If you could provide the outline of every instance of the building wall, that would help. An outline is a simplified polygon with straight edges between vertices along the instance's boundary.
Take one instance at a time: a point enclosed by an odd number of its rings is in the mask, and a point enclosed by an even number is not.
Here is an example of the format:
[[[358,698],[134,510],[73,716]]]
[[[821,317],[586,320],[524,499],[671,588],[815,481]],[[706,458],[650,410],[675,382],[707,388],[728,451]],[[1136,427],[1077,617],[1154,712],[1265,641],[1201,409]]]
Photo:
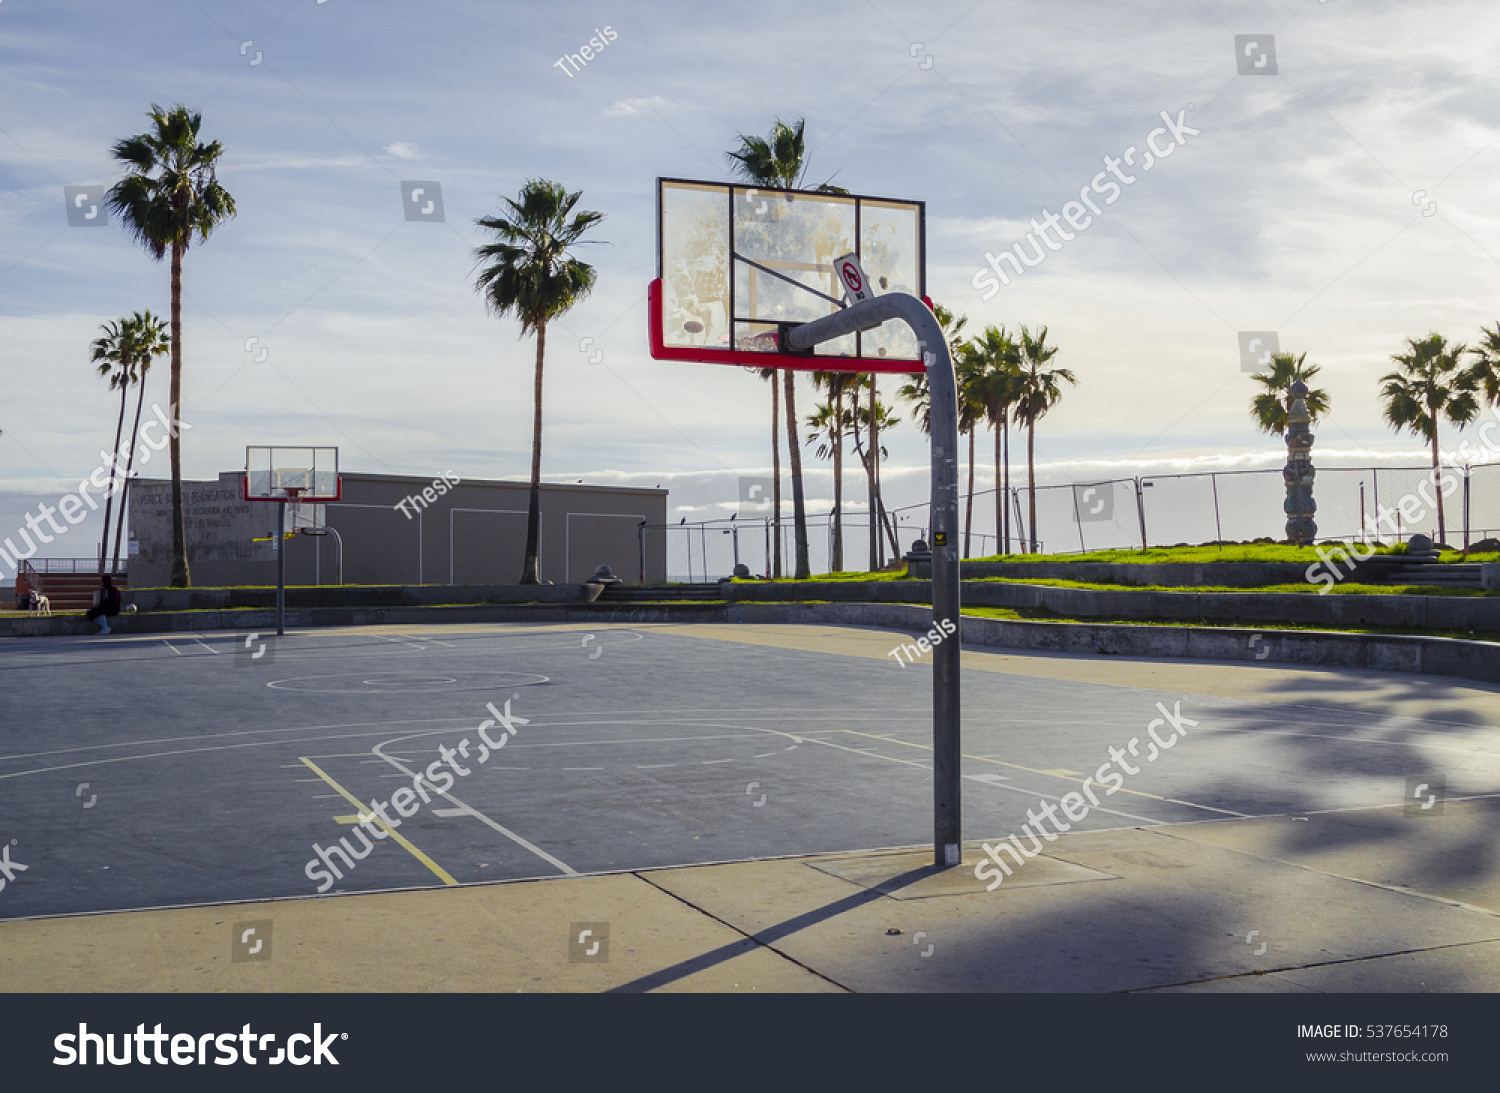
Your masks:
[[[519,582],[524,558],[529,489],[526,483],[466,479],[430,503],[398,505],[433,485],[431,480],[405,476],[344,473],[342,499],[326,506],[326,523],[343,538],[345,584],[458,584]],[[558,583],[581,583],[603,562],[629,583],[640,579],[638,524],[665,524],[667,509],[666,490],[546,484],[541,488],[541,579]],[[277,505],[243,500],[243,472],[222,472],[217,482],[183,482],[189,568],[195,586],[276,584],[275,526]],[[130,493],[130,526],[139,546],[129,565],[131,587],[159,587],[169,584],[171,556],[171,489],[168,480],[138,480]],[[338,583],[335,536],[297,536],[287,541],[287,583],[297,585]],[[667,579],[663,536],[646,536],[645,580],[658,583]]]

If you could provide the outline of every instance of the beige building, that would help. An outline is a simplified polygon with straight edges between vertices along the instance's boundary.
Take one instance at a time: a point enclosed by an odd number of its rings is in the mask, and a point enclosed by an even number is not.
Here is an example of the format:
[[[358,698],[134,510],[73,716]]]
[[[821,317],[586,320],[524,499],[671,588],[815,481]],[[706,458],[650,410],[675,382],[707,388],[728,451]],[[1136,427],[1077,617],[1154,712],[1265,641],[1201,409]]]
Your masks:
[[[341,546],[344,584],[511,584],[519,582],[524,558],[529,496],[528,483],[487,480],[441,480],[381,474],[343,473],[341,500],[326,505],[326,523],[337,535],[297,536],[285,541],[289,585],[338,584]],[[665,536],[639,534],[640,524],[665,525],[668,490],[544,483],[541,489],[541,580],[570,584],[586,580],[602,562],[627,582],[666,580]],[[183,481],[189,565],[194,586],[275,585],[277,504],[244,500],[242,471],[222,472],[217,481]],[[131,535],[128,581],[133,589],[169,585],[171,558],[171,482],[143,479],[132,482],[129,498]]]

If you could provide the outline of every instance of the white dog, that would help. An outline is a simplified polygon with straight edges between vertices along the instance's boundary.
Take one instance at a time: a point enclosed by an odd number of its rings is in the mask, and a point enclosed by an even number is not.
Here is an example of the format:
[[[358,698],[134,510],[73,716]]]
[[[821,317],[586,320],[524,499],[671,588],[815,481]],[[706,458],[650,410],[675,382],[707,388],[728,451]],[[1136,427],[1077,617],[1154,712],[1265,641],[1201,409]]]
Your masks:
[[[28,599],[28,617],[51,617],[50,598],[35,591],[30,591]]]

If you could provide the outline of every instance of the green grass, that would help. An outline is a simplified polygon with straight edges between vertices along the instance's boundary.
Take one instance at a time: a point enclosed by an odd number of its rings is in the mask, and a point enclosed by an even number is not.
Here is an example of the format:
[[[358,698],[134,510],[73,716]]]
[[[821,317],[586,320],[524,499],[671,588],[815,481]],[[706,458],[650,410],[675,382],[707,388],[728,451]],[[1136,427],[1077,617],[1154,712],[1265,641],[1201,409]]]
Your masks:
[[[1326,586],[1306,582],[1252,587],[1212,586],[1127,585],[1048,578],[992,578],[978,579],[984,583],[997,583],[1045,586],[1110,591],[1215,592],[1261,594],[1265,593],[1316,594]],[[1458,588],[1448,586],[1384,585],[1345,583],[1335,587],[1327,594],[1362,595],[1410,595],[1480,597],[1492,594],[1480,589]]]
[[[1178,627],[1206,627],[1263,631],[1283,630],[1290,631],[1314,631],[1456,638],[1500,643],[1500,635],[1486,631],[1441,629],[1412,627],[1360,627],[1274,622],[1246,622],[1234,620],[1144,620],[1107,617],[1074,618],[1042,608],[1022,608],[1018,609],[966,606],[960,611],[963,615],[1019,621],[1040,621],[1072,623]]]

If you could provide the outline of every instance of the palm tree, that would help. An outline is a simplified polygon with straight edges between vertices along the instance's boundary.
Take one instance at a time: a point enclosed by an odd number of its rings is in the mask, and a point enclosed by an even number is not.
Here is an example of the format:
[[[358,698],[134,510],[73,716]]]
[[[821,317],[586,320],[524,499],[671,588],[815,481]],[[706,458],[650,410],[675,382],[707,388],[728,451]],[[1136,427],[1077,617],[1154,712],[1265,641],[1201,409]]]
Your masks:
[[[976,372],[977,360],[972,347],[962,335],[968,317],[957,317],[941,304],[933,303],[934,314],[946,336],[956,375],[960,436],[968,436],[968,472],[963,557],[969,557],[972,525],[972,508],[975,474],[975,436],[978,422],[983,416],[982,406],[977,399]],[[898,390],[898,396],[913,403],[912,417],[924,434],[930,436],[930,393],[925,373],[912,375]]]
[[[1060,368],[1048,370],[1043,369],[1059,351],[1058,347],[1046,345],[1047,327],[1042,326],[1034,337],[1023,324],[1018,344],[1020,372],[1016,385],[1017,395],[1013,412],[1016,422],[1027,426],[1028,504],[1028,534],[1031,554],[1037,551],[1035,477],[1034,468],[1036,423],[1062,400],[1061,381],[1076,385],[1076,378],[1070,370]]]
[[[739,148],[725,153],[732,171],[738,178],[768,189],[788,190],[798,188],[807,169],[804,133],[805,121],[800,118],[792,125],[777,118],[768,137],[739,134]],[[796,417],[794,378],[792,370],[786,370],[783,381],[786,410],[788,449],[791,464],[796,552],[796,579],[805,579],[810,575],[800,447]],[[820,192],[843,193],[847,191],[826,182],[815,188]]]
[[[1021,392],[1021,374],[1019,348],[1005,328],[991,325],[971,340],[967,358],[974,398],[995,434],[994,462],[995,466],[995,532],[998,553],[1009,554],[1011,539],[1009,497],[1009,424]]]
[[[799,118],[791,125],[777,118],[768,137],[739,134],[740,148],[725,154],[735,175],[756,185],[783,190],[799,189],[807,168],[804,134],[805,119]],[[818,192],[845,194],[850,192],[827,181],[813,188]]]
[[[115,493],[121,494],[116,524],[110,573],[117,573],[129,489],[143,406],[146,375],[154,358],[168,351],[170,343],[167,324],[148,310],[103,326],[104,334],[92,344],[91,358],[98,366],[98,375],[109,376],[111,389],[118,387],[121,392],[121,410],[117,425],[114,452],[119,453],[127,388],[132,382],[138,386],[138,397],[122,486],[117,490],[112,484],[118,467],[117,461],[111,465],[112,487],[106,499],[106,510],[100,560],[101,574],[109,537],[110,511]]]
[[[1469,349],[1475,361],[1468,370],[1475,389],[1481,392],[1485,403],[1493,405],[1500,402],[1500,322],[1496,322],[1494,330],[1481,326],[1482,341]]]
[[[1479,405],[1473,391],[1483,385],[1482,375],[1462,367],[1462,359],[1470,350],[1463,344],[1451,344],[1440,334],[1430,333],[1425,339],[1408,338],[1406,352],[1391,356],[1399,369],[1380,378],[1384,418],[1398,433],[1404,429],[1427,440],[1430,446],[1438,515],[1438,542],[1446,541],[1446,533],[1443,496],[1438,479],[1439,455],[1439,419],[1444,418],[1461,429],[1477,416]]]
[[[138,442],[147,375],[153,359],[170,351],[170,336],[167,322],[154,316],[149,310],[135,313],[133,317],[140,331],[136,353],[138,381],[138,395],[125,473],[124,490],[116,519],[116,527],[112,554],[111,573],[118,573],[122,538],[135,456]]]
[[[778,368],[759,368],[758,372],[761,378],[769,381],[772,401],[771,422],[772,426],[771,435],[773,462],[773,512],[772,519],[774,538],[772,577],[779,580],[782,575],[780,451],[779,442],[780,433]]]
[[[1320,372],[1320,365],[1305,363],[1306,352],[1296,356],[1287,351],[1273,354],[1268,371],[1254,374],[1250,378],[1265,389],[1251,398],[1250,411],[1260,431],[1277,436],[1284,435],[1292,399],[1291,388],[1294,383],[1300,381],[1309,386],[1306,404],[1313,424],[1329,411],[1330,401],[1328,390],[1311,388],[1312,379]]]
[[[527,538],[521,584],[539,584],[540,491],[543,412],[543,374],[547,326],[589,295],[596,281],[597,270],[568,253],[568,248],[583,241],[582,236],[603,220],[603,213],[588,211],[573,212],[582,191],[568,193],[560,183],[532,178],[521,189],[518,200],[502,197],[502,215],[478,218],[476,225],[495,234],[496,239],[475,249],[475,258],[481,264],[475,286],[483,295],[488,309],[498,317],[514,316],[520,323],[522,336],[536,334],[533,436]]]
[[[110,189],[105,201],[156,262],[170,255],[171,298],[170,321],[171,349],[169,415],[174,423],[181,419],[183,345],[181,307],[183,258],[195,236],[201,242],[236,212],[234,198],[217,182],[216,169],[223,150],[218,141],[203,143],[198,138],[202,117],[179,103],[168,111],[153,103],[148,113],[152,129],[114,144],[111,155],[127,167],[126,175]],[[181,483],[181,456],[179,431],[174,424],[168,431],[172,486],[173,553],[171,586],[188,587],[189,582]]]
[[[849,427],[855,451],[866,473],[870,520],[870,548],[869,564],[872,571],[878,570],[882,564],[883,552],[882,542],[889,542],[893,555],[899,555],[898,535],[894,524],[884,507],[879,487],[878,460],[888,457],[888,451],[879,441],[880,431],[894,429],[900,422],[899,416],[883,402],[879,401],[874,382],[874,374],[861,373],[856,375],[850,394],[852,406]],[[866,384],[872,388],[872,398],[862,405],[861,395]],[[868,445],[862,438],[867,431],[869,435]]]
[[[843,440],[849,421],[844,409],[845,390],[857,389],[854,373],[830,372],[818,372],[813,375],[814,386],[825,388],[828,392],[827,402],[817,406],[806,422],[811,431],[807,438],[808,442],[820,441],[817,453],[820,458],[832,457],[834,482],[833,487],[832,538],[830,562],[830,571],[839,572],[844,571],[842,522],[842,496]]]
[[[120,390],[120,403],[110,465],[110,486],[106,496],[104,524],[98,558],[98,573],[103,575],[107,554],[113,502],[117,492],[118,460],[128,389],[135,375],[135,329],[130,318],[117,321],[111,321],[101,327],[104,333],[91,344],[91,361],[97,365],[97,372],[102,377],[108,377],[110,390]]]

